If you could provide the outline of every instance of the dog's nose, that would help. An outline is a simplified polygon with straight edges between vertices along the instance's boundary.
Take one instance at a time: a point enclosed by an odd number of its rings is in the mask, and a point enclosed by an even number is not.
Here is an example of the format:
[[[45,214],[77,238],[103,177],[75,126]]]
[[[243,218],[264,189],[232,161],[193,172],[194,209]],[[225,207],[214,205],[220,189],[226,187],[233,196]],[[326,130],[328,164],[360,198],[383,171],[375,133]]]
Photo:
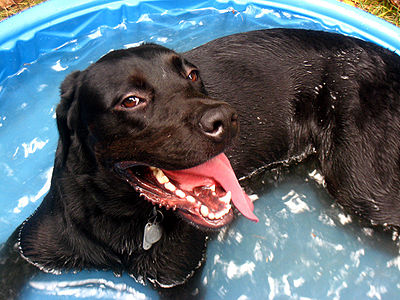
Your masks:
[[[221,142],[226,139],[230,139],[234,137],[237,133],[238,129],[238,117],[235,111],[231,107],[227,105],[223,105],[206,110],[200,119],[199,124],[200,128],[205,135],[211,139],[216,142]]]

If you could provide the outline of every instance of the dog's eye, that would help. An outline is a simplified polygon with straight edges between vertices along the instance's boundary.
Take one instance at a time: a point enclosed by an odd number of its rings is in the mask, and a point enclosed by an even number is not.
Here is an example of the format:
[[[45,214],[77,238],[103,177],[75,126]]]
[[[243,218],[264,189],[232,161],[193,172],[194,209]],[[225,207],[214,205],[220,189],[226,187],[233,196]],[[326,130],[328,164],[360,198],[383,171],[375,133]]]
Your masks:
[[[136,96],[129,96],[122,101],[121,106],[125,108],[133,108],[140,104],[140,103],[144,102],[144,99],[140,98]]]
[[[193,82],[197,81],[199,77],[198,71],[194,70],[192,70],[187,77],[187,79],[191,80]]]

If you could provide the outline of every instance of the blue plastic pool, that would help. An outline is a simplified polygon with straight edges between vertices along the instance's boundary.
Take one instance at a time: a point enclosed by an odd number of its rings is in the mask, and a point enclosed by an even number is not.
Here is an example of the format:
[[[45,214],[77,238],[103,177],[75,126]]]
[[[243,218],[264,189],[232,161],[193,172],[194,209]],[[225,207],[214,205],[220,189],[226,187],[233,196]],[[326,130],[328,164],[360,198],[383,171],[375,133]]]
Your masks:
[[[126,1],[51,0],[0,23],[0,242],[5,241],[15,227],[33,212],[48,189],[57,138],[54,109],[58,101],[58,87],[65,76],[73,70],[84,68],[112,49],[129,47],[147,41],[159,43],[180,51],[187,50],[215,38],[233,33],[263,28],[288,27],[332,31],[354,36],[375,42],[394,51],[400,51],[400,29],[367,14],[333,0],[281,1],[138,1]],[[254,207],[261,221],[257,225],[242,218],[209,244],[207,263],[201,276],[201,288],[208,299],[400,299],[400,252],[390,234],[383,234],[364,227],[341,210],[318,184],[319,175],[311,171],[297,170],[275,185],[268,184]],[[32,279],[23,292],[23,299],[158,299],[151,287],[144,287],[125,274],[119,278],[107,271],[85,271],[80,273],[58,275],[42,274]]]

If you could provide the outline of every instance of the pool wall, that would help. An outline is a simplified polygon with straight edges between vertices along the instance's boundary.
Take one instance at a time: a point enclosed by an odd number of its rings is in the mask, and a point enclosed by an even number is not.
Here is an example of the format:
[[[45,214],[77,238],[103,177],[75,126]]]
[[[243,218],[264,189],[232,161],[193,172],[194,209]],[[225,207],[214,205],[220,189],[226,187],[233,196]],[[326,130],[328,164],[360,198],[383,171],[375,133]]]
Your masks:
[[[96,28],[103,25],[114,26],[118,25],[122,19],[132,20],[139,10],[142,14],[147,11],[162,10],[175,10],[179,13],[183,10],[198,9],[210,6],[225,8],[230,5],[239,11],[247,5],[252,3],[268,7],[272,7],[312,18],[331,26],[335,26],[339,32],[352,34],[357,33],[360,37],[369,40],[394,51],[400,49],[400,36],[398,28],[380,19],[360,10],[333,0],[321,0],[317,2],[313,0],[295,1],[291,0],[273,1],[203,1],[185,0],[172,1],[136,0],[132,1],[78,0],[49,0],[0,23],[0,83],[9,76],[15,74],[23,65],[37,60],[40,55],[54,51],[76,36],[88,34]]]

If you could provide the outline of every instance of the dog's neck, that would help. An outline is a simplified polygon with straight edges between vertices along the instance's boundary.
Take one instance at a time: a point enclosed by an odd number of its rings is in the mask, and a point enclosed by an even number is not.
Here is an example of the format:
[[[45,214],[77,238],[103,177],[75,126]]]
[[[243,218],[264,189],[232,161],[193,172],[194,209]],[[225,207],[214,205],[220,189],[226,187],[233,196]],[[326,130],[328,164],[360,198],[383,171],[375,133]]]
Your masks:
[[[139,279],[148,279],[155,284],[163,287],[174,286],[185,282],[203,262],[205,254],[207,235],[167,211],[161,224],[163,234],[160,240],[147,250],[142,247],[144,228],[154,207],[131,190],[130,196],[126,197],[128,187],[111,176],[104,176],[104,170],[98,170],[99,174],[94,173],[77,175],[70,172],[71,168],[67,168],[55,169],[53,175],[53,183],[49,192],[38,209],[34,213],[21,227],[19,238],[20,252],[25,259],[44,271],[78,270],[91,268],[112,270],[117,273],[126,272]],[[115,192],[111,195],[104,194],[103,190],[110,190],[110,184]],[[106,183],[98,178],[110,178]],[[107,185],[107,189],[102,188]]]

